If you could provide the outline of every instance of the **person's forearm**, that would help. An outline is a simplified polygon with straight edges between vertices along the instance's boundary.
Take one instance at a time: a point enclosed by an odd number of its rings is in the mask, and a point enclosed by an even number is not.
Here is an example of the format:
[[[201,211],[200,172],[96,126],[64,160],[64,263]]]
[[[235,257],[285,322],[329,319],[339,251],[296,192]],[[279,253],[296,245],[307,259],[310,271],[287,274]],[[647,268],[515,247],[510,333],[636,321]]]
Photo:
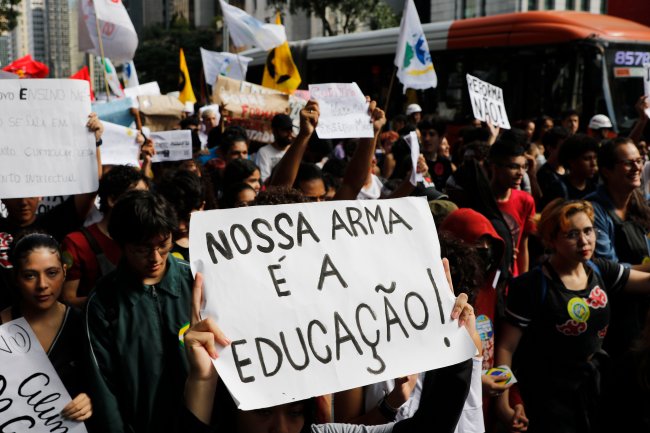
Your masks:
[[[635,124],[628,137],[636,144],[640,142],[642,138],[643,132],[647,124],[647,117],[641,116]]]
[[[292,187],[297,176],[301,161],[308,146],[308,143],[312,135],[310,134],[300,132],[279,162],[275,169],[269,184],[272,186],[277,186]]]
[[[353,156],[346,169],[342,183],[334,198],[336,200],[351,200],[355,199],[363,187],[371,166],[375,148],[375,144],[378,137],[377,131],[374,138],[364,138],[359,140],[359,144]]]
[[[210,381],[196,380],[188,377],[185,384],[185,404],[187,409],[199,420],[206,425],[210,425],[214,403],[214,399],[216,391],[217,381]]]
[[[411,183],[409,178],[405,178],[402,182],[387,198],[396,198],[407,197],[412,193],[415,188]]]

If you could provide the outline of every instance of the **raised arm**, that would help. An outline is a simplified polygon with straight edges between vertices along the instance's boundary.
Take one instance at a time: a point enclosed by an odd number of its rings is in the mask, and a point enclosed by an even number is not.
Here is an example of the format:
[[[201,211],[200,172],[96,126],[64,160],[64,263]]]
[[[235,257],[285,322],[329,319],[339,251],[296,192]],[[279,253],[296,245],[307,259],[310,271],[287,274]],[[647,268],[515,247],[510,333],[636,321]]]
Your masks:
[[[628,137],[636,144],[641,141],[643,132],[647,124],[648,120],[648,116],[645,110],[650,107],[650,103],[647,96],[641,96],[635,105],[635,108],[639,117]]]
[[[300,130],[297,136],[276,167],[270,183],[273,186],[279,186],[292,187],[297,176],[301,161],[306,150],[310,139],[316,128],[320,113],[317,101],[310,100],[304,108],[300,112]]]
[[[86,125],[89,130],[95,134],[95,140],[97,144],[96,149],[96,156],[98,171],[98,179],[101,179],[102,173],[102,167],[100,147],[101,143],[101,138],[104,130],[104,126],[95,113],[90,113],[88,121]],[[97,192],[96,191],[88,193],[74,195],[74,203],[77,216],[80,220],[84,220],[92,208],[94,204]]]
[[[346,169],[342,183],[333,200],[354,200],[361,190],[366,180],[371,167],[375,149],[379,134],[386,121],[385,112],[377,107],[376,101],[370,101],[369,107],[369,111],[373,125],[374,134],[374,138],[364,138],[360,139],[356,150]]]

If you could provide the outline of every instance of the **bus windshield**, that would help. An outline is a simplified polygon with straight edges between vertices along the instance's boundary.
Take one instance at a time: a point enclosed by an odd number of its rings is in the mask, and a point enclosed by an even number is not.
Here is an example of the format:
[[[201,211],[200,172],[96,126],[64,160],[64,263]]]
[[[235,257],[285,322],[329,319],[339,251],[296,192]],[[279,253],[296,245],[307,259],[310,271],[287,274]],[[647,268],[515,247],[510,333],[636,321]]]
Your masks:
[[[612,43],[606,48],[606,60],[608,69],[610,88],[616,120],[620,130],[630,130],[638,116],[635,110],[635,105],[640,96],[644,94],[643,79],[643,64],[650,63],[650,44]]]

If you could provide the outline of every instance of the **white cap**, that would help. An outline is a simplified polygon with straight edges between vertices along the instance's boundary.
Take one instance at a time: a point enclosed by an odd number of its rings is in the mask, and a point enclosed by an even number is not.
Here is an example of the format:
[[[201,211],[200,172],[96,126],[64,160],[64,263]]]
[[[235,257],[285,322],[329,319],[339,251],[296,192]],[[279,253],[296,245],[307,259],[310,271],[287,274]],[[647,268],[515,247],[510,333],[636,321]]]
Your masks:
[[[422,112],[422,108],[417,104],[410,104],[409,106],[408,104],[406,111],[406,115],[409,116],[414,113]]]
[[[598,115],[593,116],[590,121],[588,127],[593,130],[601,129],[606,128],[613,128],[612,124],[609,118],[605,115],[601,114],[596,114]]]

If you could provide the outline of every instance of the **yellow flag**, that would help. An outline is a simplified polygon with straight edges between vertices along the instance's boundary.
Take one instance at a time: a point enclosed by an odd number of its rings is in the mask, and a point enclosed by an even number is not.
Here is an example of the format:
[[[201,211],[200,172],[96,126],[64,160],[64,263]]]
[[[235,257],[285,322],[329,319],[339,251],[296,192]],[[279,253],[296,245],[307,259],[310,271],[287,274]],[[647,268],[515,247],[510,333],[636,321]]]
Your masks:
[[[193,91],[183,49],[181,47],[180,52],[180,60],[179,83],[179,100],[183,103],[189,102],[196,103],[196,98]]]
[[[270,51],[267,58],[262,81],[263,86],[279,90],[288,93],[293,93],[301,83],[301,79],[297,68],[293,61],[288,41]],[[276,16],[276,24],[282,24],[279,12]]]

